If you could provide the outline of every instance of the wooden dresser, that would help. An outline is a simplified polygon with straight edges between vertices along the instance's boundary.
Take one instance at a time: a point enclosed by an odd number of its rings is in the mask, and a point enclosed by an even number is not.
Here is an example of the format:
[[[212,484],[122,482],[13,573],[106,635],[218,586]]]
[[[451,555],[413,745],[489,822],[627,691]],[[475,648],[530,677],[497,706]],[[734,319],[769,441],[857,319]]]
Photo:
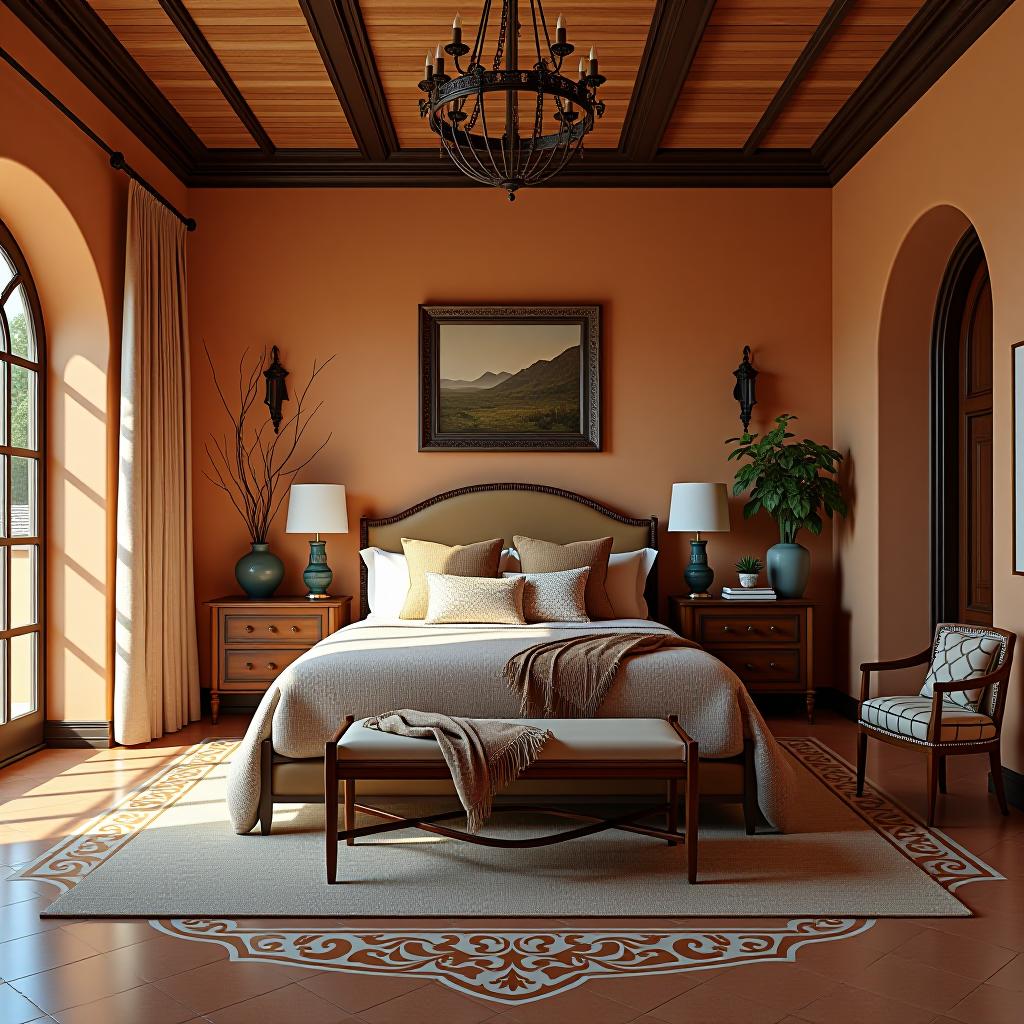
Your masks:
[[[730,667],[740,678],[751,693],[790,693],[804,696],[809,721],[813,721],[815,694],[813,678],[813,604],[802,600],[748,601],[715,598],[691,599],[685,596],[670,596],[669,603],[672,627],[684,637],[695,641]]]
[[[348,624],[350,620],[351,597],[343,596],[315,601],[302,597],[279,597],[256,599],[234,596],[206,602],[211,611],[211,710],[213,723],[218,721],[221,693],[260,693],[265,691],[281,671],[324,637]]]

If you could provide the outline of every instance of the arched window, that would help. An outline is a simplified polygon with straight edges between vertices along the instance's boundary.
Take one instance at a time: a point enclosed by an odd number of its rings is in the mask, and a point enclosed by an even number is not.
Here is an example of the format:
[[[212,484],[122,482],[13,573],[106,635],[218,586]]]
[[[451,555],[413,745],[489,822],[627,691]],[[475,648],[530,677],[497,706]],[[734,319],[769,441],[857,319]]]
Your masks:
[[[44,346],[43,324],[37,293],[24,257],[6,226],[0,221],[0,556],[0,765],[43,743],[44,707],[44,659],[43,626],[44,563],[43,536],[45,530],[44,487]]]

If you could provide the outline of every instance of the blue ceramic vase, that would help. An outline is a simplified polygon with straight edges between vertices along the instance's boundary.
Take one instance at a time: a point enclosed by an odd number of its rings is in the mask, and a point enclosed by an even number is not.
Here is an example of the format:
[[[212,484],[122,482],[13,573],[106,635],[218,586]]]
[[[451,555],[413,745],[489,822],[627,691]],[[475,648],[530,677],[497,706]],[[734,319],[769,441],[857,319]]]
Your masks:
[[[808,582],[810,567],[810,552],[799,543],[779,543],[767,550],[767,571],[770,584],[780,598],[798,599],[802,597]]]
[[[236,580],[249,598],[265,598],[271,596],[283,580],[285,570],[283,562],[269,550],[269,545],[265,543],[253,543],[250,551],[237,562],[235,569]]]

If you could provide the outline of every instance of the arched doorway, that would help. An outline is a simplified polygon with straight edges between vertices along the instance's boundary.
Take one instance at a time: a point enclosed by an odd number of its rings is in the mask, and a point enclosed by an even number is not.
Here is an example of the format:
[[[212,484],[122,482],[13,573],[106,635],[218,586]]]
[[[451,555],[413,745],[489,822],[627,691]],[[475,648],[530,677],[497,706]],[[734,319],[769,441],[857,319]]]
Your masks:
[[[992,359],[992,295],[987,262],[978,234],[971,228],[963,235],[952,254],[939,291],[933,332],[931,401],[932,463],[931,569],[933,621],[957,621],[981,625],[992,625],[993,558]]]

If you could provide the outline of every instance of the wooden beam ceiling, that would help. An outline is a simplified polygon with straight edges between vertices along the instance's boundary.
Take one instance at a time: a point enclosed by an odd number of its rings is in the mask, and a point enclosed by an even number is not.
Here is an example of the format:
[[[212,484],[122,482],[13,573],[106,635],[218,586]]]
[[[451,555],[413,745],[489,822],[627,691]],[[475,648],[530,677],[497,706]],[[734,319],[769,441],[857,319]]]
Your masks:
[[[187,184],[207,186],[470,186],[447,160],[443,160],[416,114],[416,83],[427,44],[448,38],[452,0],[63,0],[57,6],[26,0],[3,0],[108,107]],[[608,0],[561,0],[571,38],[581,55],[595,41],[609,82],[602,92],[609,109],[584,154],[549,184],[558,186],[829,186],[841,177],[1008,6],[1010,0]],[[475,29],[474,0],[463,13],[470,33]]]

